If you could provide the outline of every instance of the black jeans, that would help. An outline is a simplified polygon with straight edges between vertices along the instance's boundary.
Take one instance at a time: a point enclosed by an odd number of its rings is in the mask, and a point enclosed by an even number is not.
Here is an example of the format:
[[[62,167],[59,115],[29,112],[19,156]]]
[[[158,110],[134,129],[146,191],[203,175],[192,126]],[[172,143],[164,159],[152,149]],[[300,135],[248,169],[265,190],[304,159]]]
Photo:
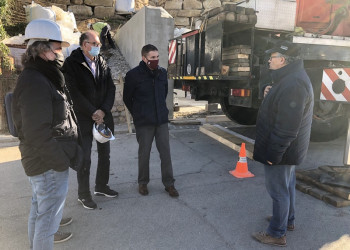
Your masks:
[[[174,182],[172,165],[170,152],[169,137],[168,125],[167,123],[157,126],[135,126],[136,132],[136,137],[139,145],[138,154],[138,166],[139,170],[138,177],[138,184],[149,184],[149,166],[150,154],[152,146],[153,139],[155,138],[156,146],[160,155],[162,180],[164,186],[166,187],[173,186]]]
[[[91,152],[93,137],[92,133],[84,133],[82,136],[82,144],[84,155],[84,160],[82,168],[77,172],[78,188],[78,194],[79,198],[86,198],[91,196],[89,180],[90,176],[91,158]],[[103,143],[96,142],[97,144],[98,162],[96,176],[95,184],[96,184],[95,188],[99,189],[105,187],[108,183],[109,179],[110,161],[110,141]]]

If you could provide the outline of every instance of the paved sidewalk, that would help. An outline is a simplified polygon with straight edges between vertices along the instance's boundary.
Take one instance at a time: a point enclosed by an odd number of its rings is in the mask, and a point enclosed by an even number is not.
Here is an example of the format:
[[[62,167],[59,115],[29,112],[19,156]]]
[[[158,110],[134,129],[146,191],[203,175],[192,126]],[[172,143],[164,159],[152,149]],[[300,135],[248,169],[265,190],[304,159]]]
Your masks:
[[[170,131],[170,139],[176,185],[180,194],[180,198],[172,198],[165,192],[161,181],[159,156],[155,146],[151,152],[151,180],[149,184],[150,195],[140,196],[137,191],[137,143],[134,134],[116,133],[116,139],[111,145],[111,163],[110,186],[121,194],[116,198],[94,197],[99,207],[95,210],[86,210],[77,201],[77,185],[75,172],[71,170],[69,180],[69,190],[64,215],[73,217],[73,223],[61,230],[73,232],[73,237],[69,241],[55,245],[55,250],[88,250],[92,249],[115,250],[135,249],[184,250],[192,249],[205,250],[230,250],[280,249],[261,244],[252,239],[251,234],[267,228],[266,216],[271,214],[272,203],[265,189],[263,169],[260,163],[248,160],[249,170],[256,175],[252,179],[236,179],[227,172],[234,169],[239,155],[227,147],[199,132],[197,126],[182,128],[173,126]],[[328,242],[333,242],[350,232],[350,208],[335,208],[321,201],[297,191],[296,204],[296,231],[287,232],[287,250],[310,250],[319,249]],[[19,160],[0,164],[0,179],[2,186],[0,194],[0,250],[16,250],[29,249],[27,237],[27,219],[30,206],[31,192],[29,183]],[[317,167],[321,164],[341,164],[344,141],[340,139],[329,143],[311,143],[307,160],[299,167],[304,169]],[[97,159],[95,143],[92,152],[91,190],[93,190]]]

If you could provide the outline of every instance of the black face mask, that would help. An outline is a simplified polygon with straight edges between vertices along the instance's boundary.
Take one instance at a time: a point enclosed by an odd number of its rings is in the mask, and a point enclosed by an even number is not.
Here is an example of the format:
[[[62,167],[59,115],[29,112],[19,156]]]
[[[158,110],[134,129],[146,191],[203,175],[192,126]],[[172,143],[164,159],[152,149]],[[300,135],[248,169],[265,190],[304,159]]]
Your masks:
[[[57,58],[53,61],[49,61],[49,63],[53,64],[55,66],[59,69],[61,69],[63,66],[64,62],[64,58],[63,54],[55,53],[56,57]]]

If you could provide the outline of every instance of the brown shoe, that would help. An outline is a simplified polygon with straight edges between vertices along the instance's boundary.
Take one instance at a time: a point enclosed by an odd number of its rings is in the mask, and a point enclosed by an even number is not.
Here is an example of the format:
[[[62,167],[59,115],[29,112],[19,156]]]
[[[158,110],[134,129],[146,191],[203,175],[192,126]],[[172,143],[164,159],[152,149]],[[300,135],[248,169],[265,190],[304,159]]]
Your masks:
[[[139,184],[139,193],[144,196],[148,195],[149,192],[148,191],[147,184]]]
[[[165,190],[166,191],[169,193],[169,196],[174,197],[178,197],[179,195],[178,191],[176,190],[174,186],[169,186],[171,187],[166,187]]]
[[[295,229],[295,225],[293,224],[291,225],[287,225],[287,230],[290,231],[294,231]],[[269,216],[265,219],[269,222],[270,222],[272,218],[272,216]]]
[[[280,246],[282,247],[287,246],[286,240],[286,236],[285,235],[279,238],[275,238],[269,235],[265,232],[257,232],[259,233],[254,233],[252,236],[258,241],[262,243],[271,245]]]

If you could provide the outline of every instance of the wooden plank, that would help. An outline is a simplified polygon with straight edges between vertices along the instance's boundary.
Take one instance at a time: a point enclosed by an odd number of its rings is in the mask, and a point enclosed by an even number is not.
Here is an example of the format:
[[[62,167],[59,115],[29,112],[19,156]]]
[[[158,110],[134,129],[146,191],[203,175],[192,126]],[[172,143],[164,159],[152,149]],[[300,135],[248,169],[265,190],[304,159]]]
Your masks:
[[[306,184],[300,181],[297,181],[296,185],[296,189],[304,193],[308,194],[333,206],[337,207],[341,207],[350,206],[350,201],[336,196],[326,191],[322,190],[311,184]]]
[[[329,194],[330,195],[326,195],[323,197],[323,201],[325,201],[327,203],[336,207],[343,207],[350,206],[350,201],[348,200],[343,199],[339,197]]]
[[[231,64],[226,64],[227,66],[234,67],[248,67],[251,65],[248,63],[233,63]],[[224,64],[224,61],[223,62]]]
[[[226,132],[225,130],[221,129],[216,126],[206,124],[202,126],[201,126],[199,130],[203,133],[209,136],[225,145],[234,150],[238,152],[240,151],[240,147],[243,142],[246,143],[246,149],[247,157],[251,159],[253,159],[253,154],[254,144],[250,141],[252,140],[241,135],[240,136],[240,137],[236,136],[234,132],[230,133]]]
[[[329,192],[342,198],[348,200],[350,200],[350,189],[346,188],[336,187],[325,184],[319,182],[319,179],[314,178],[320,174],[318,169],[313,169],[315,170],[307,170],[301,171],[303,170],[298,170],[296,171],[296,175],[297,179],[307,183],[310,184],[314,185],[319,188]]]
[[[222,55],[222,60],[226,60],[241,59],[249,59],[249,55],[245,54],[231,54],[233,55],[223,56]]]
[[[229,70],[231,72],[246,72],[250,71],[250,67],[230,67]]]
[[[223,63],[226,65],[231,65],[237,63],[249,63],[249,59],[245,58],[239,58],[235,59],[231,59],[223,60]]]
[[[312,188],[311,186],[299,181],[297,181],[296,185],[296,189],[302,192],[307,194],[308,190]]]
[[[232,76],[249,76],[250,74],[250,72],[229,72],[229,75]]]
[[[223,48],[222,53],[222,55],[237,54],[251,54],[251,49],[249,48]]]

